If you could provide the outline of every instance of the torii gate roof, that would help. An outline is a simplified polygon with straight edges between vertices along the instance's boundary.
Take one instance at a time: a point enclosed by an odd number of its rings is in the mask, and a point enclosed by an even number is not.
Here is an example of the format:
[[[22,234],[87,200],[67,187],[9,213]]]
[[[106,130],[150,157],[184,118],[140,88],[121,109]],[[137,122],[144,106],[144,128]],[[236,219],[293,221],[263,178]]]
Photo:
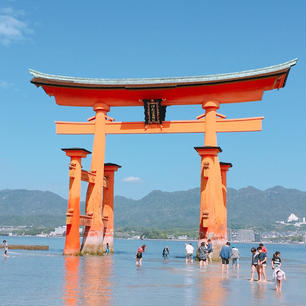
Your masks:
[[[56,98],[56,104],[70,106],[94,106],[95,103],[101,102],[113,106],[143,106],[142,99],[163,99],[163,105],[184,105],[201,104],[206,101],[213,100],[222,103],[248,102],[262,99],[263,93],[267,90],[278,89],[284,87],[291,67],[296,64],[297,58],[290,61],[277,65],[264,68],[233,73],[219,74],[203,76],[156,78],[111,79],[81,78],[46,74],[36,71],[30,69],[30,73],[34,76],[31,82],[37,86],[42,86],[47,94]]]

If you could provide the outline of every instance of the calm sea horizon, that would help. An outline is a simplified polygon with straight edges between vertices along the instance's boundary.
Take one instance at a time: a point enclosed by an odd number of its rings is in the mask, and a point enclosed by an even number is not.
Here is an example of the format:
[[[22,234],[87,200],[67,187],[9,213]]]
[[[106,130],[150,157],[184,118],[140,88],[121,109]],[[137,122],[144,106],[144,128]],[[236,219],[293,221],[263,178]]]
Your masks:
[[[232,243],[240,249],[241,256],[239,272],[233,271],[230,264],[229,274],[221,273],[221,267],[219,263],[214,263],[206,268],[200,269],[198,263],[186,265],[184,259],[185,251],[184,246],[187,241],[155,240],[131,240],[115,239],[115,253],[110,256],[85,256],[81,257],[63,256],[64,238],[22,237],[13,237],[1,236],[0,240],[6,239],[9,244],[30,244],[49,245],[49,251],[39,251],[9,250],[9,257],[3,257],[0,264],[2,280],[0,290],[1,301],[2,305],[39,306],[46,305],[50,306],[95,305],[116,306],[143,305],[223,305],[239,306],[252,305],[289,305],[302,306],[306,304],[306,246],[297,244],[266,244],[268,251],[267,283],[250,282],[250,248],[258,244]],[[276,249],[281,252],[282,267],[286,274],[287,280],[283,284],[282,294],[277,294],[274,288],[274,283],[272,279],[271,258]],[[142,267],[135,267],[135,256],[137,247],[146,243],[147,248],[144,254]],[[162,249],[167,245],[170,250],[170,257],[168,261],[164,262],[161,255]]]

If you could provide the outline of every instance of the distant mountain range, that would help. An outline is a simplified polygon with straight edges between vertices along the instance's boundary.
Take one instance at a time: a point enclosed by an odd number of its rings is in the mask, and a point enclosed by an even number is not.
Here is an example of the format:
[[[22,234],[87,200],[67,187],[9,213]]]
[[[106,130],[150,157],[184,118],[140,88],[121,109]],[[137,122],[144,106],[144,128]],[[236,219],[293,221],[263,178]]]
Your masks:
[[[129,227],[133,226],[162,228],[166,229],[171,228],[197,228],[199,220],[200,189],[196,188],[192,190],[172,192],[153,191],[143,198],[139,200],[133,200],[123,197],[117,196],[115,200],[115,218],[117,226],[125,226]],[[267,226],[274,223],[279,220],[286,220],[291,212],[300,217],[306,216],[306,192],[278,186],[262,191],[253,187],[244,188],[237,190],[232,188],[228,188],[227,196],[228,216],[228,223],[230,227],[238,228]]]
[[[138,228],[136,227],[167,229],[175,228],[186,229],[197,228],[199,220],[199,211],[200,191],[198,187],[187,191],[165,192],[157,190],[151,192],[140,200],[135,200],[120,196],[115,196],[115,227],[121,227]],[[230,227],[235,228],[258,227],[272,225],[278,220],[286,220],[291,212],[300,217],[306,216],[306,192],[277,186],[264,191],[251,187],[244,188],[237,190],[232,188],[228,188],[228,222]],[[0,195],[0,225],[31,225],[35,227],[47,227],[63,225],[65,221],[65,214],[67,207],[67,200],[54,193],[31,190],[1,190]],[[80,205],[84,208],[84,202]]]
[[[65,222],[65,214],[67,207],[67,200],[52,192],[32,190],[2,190],[0,193],[0,225],[10,225],[14,226],[19,225],[32,225],[36,227],[46,227],[63,225]]]

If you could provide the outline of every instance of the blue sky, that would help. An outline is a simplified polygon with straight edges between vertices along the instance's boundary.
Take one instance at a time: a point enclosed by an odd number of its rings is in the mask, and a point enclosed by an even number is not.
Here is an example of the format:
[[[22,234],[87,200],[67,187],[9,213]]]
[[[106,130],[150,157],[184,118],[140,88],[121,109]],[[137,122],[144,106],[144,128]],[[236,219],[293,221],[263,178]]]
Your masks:
[[[218,144],[224,151],[219,155],[220,161],[231,162],[233,167],[228,174],[228,187],[241,188],[251,185],[263,190],[278,185],[305,190],[306,127],[305,122],[305,2],[301,0],[295,1],[274,0],[264,1],[120,1],[40,1],[36,0],[18,1],[2,0],[0,4],[0,83],[1,118],[0,189],[28,189],[49,190],[66,197],[68,193],[68,159],[59,148],[77,146],[92,150],[92,136],[55,135],[55,121],[85,121],[94,114],[92,109],[60,107],[40,89],[31,84],[30,68],[46,73],[84,77],[118,78],[204,75],[260,68],[285,62],[294,58],[299,58],[297,65],[292,68],[285,88],[264,93],[263,101],[222,105],[219,112],[230,118],[264,116],[263,131],[248,133],[226,133],[218,135]],[[123,165],[116,177],[115,194],[139,198],[156,189],[167,191],[186,190],[200,185],[200,159],[193,147],[204,144],[204,134],[178,134],[174,135],[119,135],[107,136],[106,161]],[[193,119],[204,111],[199,106],[186,107],[168,107],[166,120]],[[143,108],[113,108],[109,114],[118,121],[143,121]],[[83,169],[90,169],[90,157],[83,162]],[[83,195],[86,187],[83,183]]]

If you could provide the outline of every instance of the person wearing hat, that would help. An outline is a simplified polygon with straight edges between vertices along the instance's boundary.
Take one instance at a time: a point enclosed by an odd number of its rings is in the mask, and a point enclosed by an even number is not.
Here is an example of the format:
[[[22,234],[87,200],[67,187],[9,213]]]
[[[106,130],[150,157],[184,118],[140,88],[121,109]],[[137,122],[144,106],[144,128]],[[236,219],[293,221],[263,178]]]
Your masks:
[[[282,288],[282,280],[286,280],[285,272],[279,268],[277,267],[275,270],[275,276],[276,284],[276,288],[275,286],[276,291],[281,292]]]

